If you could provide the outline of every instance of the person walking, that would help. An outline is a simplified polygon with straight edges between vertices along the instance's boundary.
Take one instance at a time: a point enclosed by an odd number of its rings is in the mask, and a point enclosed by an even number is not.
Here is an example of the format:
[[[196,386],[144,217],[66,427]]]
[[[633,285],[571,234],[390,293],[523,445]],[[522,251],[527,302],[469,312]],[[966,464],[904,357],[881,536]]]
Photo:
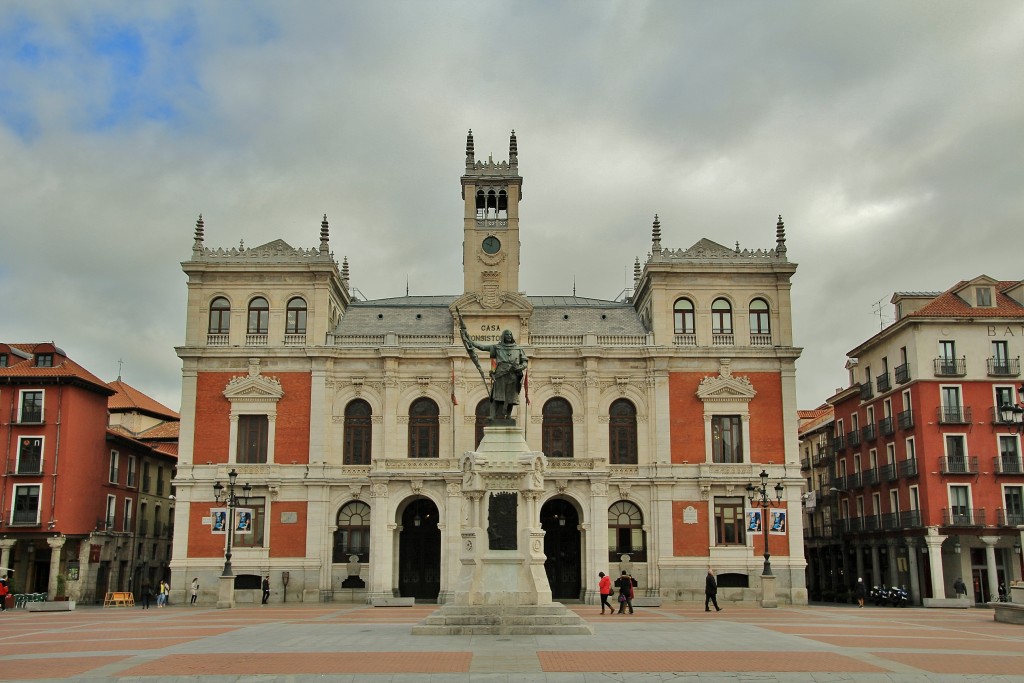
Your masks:
[[[957,599],[961,597],[966,598],[967,596],[967,588],[961,576],[956,578],[953,585],[956,593]]]
[[[199,582],[197,577],[195,577],[192,582],[191,587],[191,597],[190,606],[195,606],[197,599],[199,587]]]
[[[142,605],[143,609],[149,609],[152,591],[151,583],[147,577],[142,584]]]
[[[262,582],[262,600],[261,605],[266,605],[268,601],[270,594],[270,588],[269,575],[266,575]]]
[[[611,579],[603,572],[599,572],[599,590],[601,597],[601,614],[605,614],[605,607],[608,607],[608,614],[613,614],[615,611],[614,607],[610,604],[609,600],[612,590]]]
[[[166,607],[167,605],[169,590],[169,584],[165,581],[161,579],[159,586],[159,592],[157,600],[157,607],[159,608]]]
[[[709,568],[706,576],[705,599],[705,612],[710,612],[709,603],[713,603],[716,611],[722,611],[717,602],[717,593],[718,587],[716,578],[714,574],[713,569]]]
[[[862,577],[859,577],[855,588],[855,593],[858,603],[859,609],[864,607],[865,600],[867,593],[867,589]]]
[[[627,607],[630,615],[634,613],[632,602],[634,595],[634,588],[636,581],[624,570],[619,578],[615,581],[615,585],[619,590],[619,607],[618,614],[623,614]]]

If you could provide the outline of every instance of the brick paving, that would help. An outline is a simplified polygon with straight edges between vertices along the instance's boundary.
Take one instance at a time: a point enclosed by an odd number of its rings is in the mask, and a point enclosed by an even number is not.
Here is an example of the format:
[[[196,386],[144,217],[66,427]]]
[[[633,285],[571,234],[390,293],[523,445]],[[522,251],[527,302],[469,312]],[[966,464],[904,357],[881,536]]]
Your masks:
[[[603,615],[593,606],[571,605],[572,609],[595,626],[594,636],[411,636],[411,626],[437,608],[428,604],[407,608],[376,608],[347,604],[249,606],[226,610],[172,606],[166,609],[105,609],[85,606],[68,613],[27,613],[20,609],[0,615],[0,681],[75,681],[123,683],[261,683],[280,680],[297,683],[329,680],[410,683],[417,681],[587,683],[594,681],[664,681],[682,677],[694,681],[862,681],[896,683],[972,680],[1024,683],[1024,626],[995,623],[990,610],[863,609],[819,606],[765,610],[752,606],[726,605],[722,613],[704,613],[702,604],[667,603],[663,608],[641,608],[633,615]]]

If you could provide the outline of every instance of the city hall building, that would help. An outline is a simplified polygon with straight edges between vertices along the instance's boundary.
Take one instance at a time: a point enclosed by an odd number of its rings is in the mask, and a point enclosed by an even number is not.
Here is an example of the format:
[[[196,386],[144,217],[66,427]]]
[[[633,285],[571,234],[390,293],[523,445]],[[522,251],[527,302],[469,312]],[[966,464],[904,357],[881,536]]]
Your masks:
[[[529,223],[519,223],[522,191],[516,136],[511,134],[508,161],[477,160],[470,131],[461,186],[464,203],[463,225],[435,238],[463,248],[464,291],[364,301],[352,285],[347,258],[339,269],[324,216],[318,248],[294,248],[279,239],[255,248],[209,248],[202,218],[196,224],[192,256],[181,264],[188,277],[186,338],[176,351],[184,364],[171,599],[186,594],[193,577],[200,580],[200,603],[215,601],[229,539],[236,601],[256,600],[261,577],[270,576],[272,602],[366,601],[397,596],[444,603],[451,597],[459,570],[460,529],[467,521],[459,459],[478,445],[488,420],[487,353],[479,371],[460,342],[459,313],[472,339],[487,344],[509,329],[530,359],[524,389],[513,415],[531,449],[545,453],[544,489],[537,502],[553,599],[596,601],[598,574],[629,570],[639,583],[637,594],[681,601],[700,597],[708,567],[717,570],[724,600],[758,600],[765,538],[769,540],[779,602],[806,603],[795,372],[790,293],[796,265],[788,260],[782,219],[765,231],[772,248],[748,250],[698,238],[689,249],[663,246],[660,222],[654,217],[649,255],[634,262],[634,289],[621,300],[532,294],[520,277],[520,244],[531,239]],[[793,512],[770,536],[748,531],[746,487],[764,471],[785,489],[779,510]],[[223,528],[230,471],[247,527],[232,534]],[[353,271],[383,266],[353,263]]]

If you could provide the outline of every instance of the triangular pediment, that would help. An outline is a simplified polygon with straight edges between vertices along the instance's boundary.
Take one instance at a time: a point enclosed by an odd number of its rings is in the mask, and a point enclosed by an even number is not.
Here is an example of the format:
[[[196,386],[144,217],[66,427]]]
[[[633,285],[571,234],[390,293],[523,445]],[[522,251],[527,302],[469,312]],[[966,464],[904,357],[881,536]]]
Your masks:
[[[229,401],[237,400],[278,401],[283,395],[283,390],[280,381],[275,378],[262,375],[249,375],[232,378],[228,383],[224,391],[224,395]]]
[[[697,391],[698,398],[703,401],[739,401],[748,402],[757,394],[747,377],[724,377],[720,375],[704,377]]]
[[[706,238],[702,238],[688,249],[683,252],[682,256],[707,258],[714,257],[729,257],[737,255],[735,250],[724,246]]]

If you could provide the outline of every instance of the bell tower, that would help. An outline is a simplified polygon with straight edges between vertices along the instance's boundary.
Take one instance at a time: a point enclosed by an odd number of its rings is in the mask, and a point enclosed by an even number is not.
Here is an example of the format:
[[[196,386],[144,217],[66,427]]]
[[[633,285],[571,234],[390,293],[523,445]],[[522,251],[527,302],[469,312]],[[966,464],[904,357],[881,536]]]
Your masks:
[[[515,132],[511,131],[508,161],[496,162],[489,156],[486,161],[476,161],[473,135],[470,129],[466,144],[466,170],[461,180],[464,209],[464,239],[463,244],[464,294],[475,293],[484,308],[495,308],[500,305],[506,292],[518,293],[519,283],[520,249],[518,204],[521,198],[522,178],[518,175],[517,142]]]

